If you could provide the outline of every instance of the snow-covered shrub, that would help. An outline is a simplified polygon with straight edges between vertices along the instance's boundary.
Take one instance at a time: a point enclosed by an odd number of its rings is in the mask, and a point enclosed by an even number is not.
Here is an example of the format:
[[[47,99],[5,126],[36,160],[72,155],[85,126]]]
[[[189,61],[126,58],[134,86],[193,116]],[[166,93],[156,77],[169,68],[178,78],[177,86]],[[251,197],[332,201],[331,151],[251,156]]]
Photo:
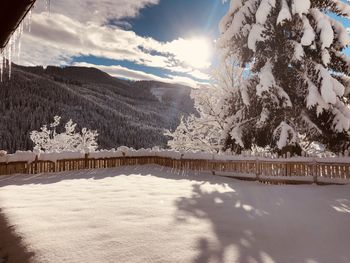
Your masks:
[[[97,131],[86,129],[88,128],[82,128],[81,132],[77,132],[76,129],[77,124],[70,120],[65,124],[63,133],[57,133],[57,127],[60,125],[61,117],[55,116],[53,122],[47,128],[47,125],[43,125],[39,131],[33,131],[29,134],[31,139],[35,145],[34,150],[38,150],[48,152],[76,151],[80,151],[89,152],[95,151],[98,147],[97,140],[98,135]]]
[[[180,124],[174,132],[166,131],[165,135],[173,138],[168,141],[168,145],[171,149],[179,151],[203,151],[211,153],[223,151],[228,132],[239,130],[239,110],[233,108],[230,102],[238,100],[238,91],[242,86],[242,77],[243,71],[240,67],[236,67],[228,59],[224,59],[218,69],[213,71],[212,75],[215,83],[212,87],[202,88],[198,90],[193,90],[191,95],[194,101],[197,114],[193,114],[186,118],[182,118]],[[232,110],[236,113],[232,117]],[[239,136],[237,132],[237,141]]]

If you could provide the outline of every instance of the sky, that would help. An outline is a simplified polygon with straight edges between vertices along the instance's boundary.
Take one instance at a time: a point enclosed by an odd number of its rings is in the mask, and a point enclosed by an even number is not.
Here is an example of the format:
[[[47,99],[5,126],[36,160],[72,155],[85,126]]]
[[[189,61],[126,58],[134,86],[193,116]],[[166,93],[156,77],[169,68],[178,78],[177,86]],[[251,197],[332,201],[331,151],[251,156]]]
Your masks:
[[[134,80],[152,80],[183,84],[196,87],[210,83],[210,71],[216,60],[215,49],[215,41],[219,35],[218,24],[229,8],[229,1],[215,0],[52,0],[49,7],[46,0],[38,0],[30,18],[30,28],[26,29],[21,41],[21,56],[14,62],[25,65],[52,65],[65,66],[69,65],[78,66],[96,67],[116,77]],[[350,27],[349,20],[340,20],[346,27]],[[349,49],[345,52],[350,55]]]
[[[45,0],[38,0],[32,12],[30,31],[26,29],[21,41],[21,52],[20,61],[14,61],[24,65],[55,65],[64,66],[68,65],[96,67],[116,77],[134,80],[153,80],[184,84],[195,87],[209,83],[211,66],[215,60],[215,40],[219,35],[218,24],[228,9],[228,4],[220,0],[73,0],[52,0],[49,7]]]

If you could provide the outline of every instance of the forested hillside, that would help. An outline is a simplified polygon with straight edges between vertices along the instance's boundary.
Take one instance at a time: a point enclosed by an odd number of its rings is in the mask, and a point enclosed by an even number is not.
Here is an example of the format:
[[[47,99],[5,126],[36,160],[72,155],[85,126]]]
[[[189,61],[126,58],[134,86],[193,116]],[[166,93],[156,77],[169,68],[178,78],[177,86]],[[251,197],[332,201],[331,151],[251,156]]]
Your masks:
[[[98,141],[100,148],[105,149],[113,148],[123,145],[136,148],[159,146],[166,146],[167,139],[163,134],[164,129],[175,129],[182,115],[187,115],[194,112],[193,102],[190,97],[191,88],[185,86],[168,84],[150,81],[130,82],[114,78],[103,72],[93,68],[71,67],[62,68],[56,67],[30,67],[13,66],[11,80],[5,79],[0,85],[0,148],[9,152],[32,149],[33,145],[29,138],[30,131],[39,129],[44,124],[50,123],[55,115],[62,116],[62,124],[71,119],[82,127],[98,130],[100,135]]]

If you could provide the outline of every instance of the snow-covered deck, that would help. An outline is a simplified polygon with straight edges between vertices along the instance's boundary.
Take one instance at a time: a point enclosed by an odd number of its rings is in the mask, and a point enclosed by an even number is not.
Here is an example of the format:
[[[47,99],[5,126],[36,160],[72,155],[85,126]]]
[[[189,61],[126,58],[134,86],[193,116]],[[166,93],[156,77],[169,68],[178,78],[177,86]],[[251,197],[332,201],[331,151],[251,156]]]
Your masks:
[[[205,174],[185,173],[154,165],[121,167],[113,169],[87,170],[65,173],[38,175],[16,175],[0,177],[0,207],[16,230],[24,239],[25,244],[36,253],[36,262],[119,262],[124,263],[171,262],[218,263],[249,262],[328,262],[350,262],[350,186],[317,186],[311,185],[289,186],[264,185],[259,183],[242,181]]]

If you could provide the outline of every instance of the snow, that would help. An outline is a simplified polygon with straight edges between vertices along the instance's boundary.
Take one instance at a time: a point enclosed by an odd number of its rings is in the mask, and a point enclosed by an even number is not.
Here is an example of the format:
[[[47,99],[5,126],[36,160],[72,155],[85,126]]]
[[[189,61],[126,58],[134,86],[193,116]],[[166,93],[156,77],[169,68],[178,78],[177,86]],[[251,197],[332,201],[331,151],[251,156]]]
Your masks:
[[[331,76],[327,69],[325,69],[322,65],[318,64],[316,68],[319,72],[320,76],[319,77],[321,81],[322,79],[321,94],[323,99],[326,103],[335,104],[337,103],[337,96],[343,96],[345,91],[345,87],[337,80]]]
[[[257,158],[254,156],[233,155],[223,154],[215,154],[214,156],[214,160],[221,161],[255,161]]]
[[[0,177],[0,207],[29,248],[36,253],[36,262],[60,263],[97,262],[157,263],[176,262],[213,263],[252,262],[270,263],[275,262],[329,262],[346,263],[350,257],[349,245],[350,241],[350,186],[326,186],[322,187],[311,185],[289,186],[275,186],[204,174],[180,173],[156,166],[136,166],[105,170],[96,170],[34,176],[22,175]]]
[[[320,34],[320,41],[322,45],[321,48],[323,49],[328,48],[332,45],[334,38],[334,33],[330,19],[325,15],[317,9],[313,9],[312,8],[311,13],[317,22],[317,28]],[[300,1],[298,2],[302,2],[304,1]]]
[[[283,88],[277,85],[275,86],[276,88],[277,94],[280,98],[284,99],[283,102],[283,106],[286,107],[291,107],[293,106],[290,98],[287,92],[285,92]]]
[[[126,156],[131,157],[142,157],[147,156],[149,157],[156,156],[156,152],[149,149],[141,149],[137,150],[129,150],[126,152],[125,153]]]
[[[257,95],[261,97],[263,92],[268,92],[270,89],[271,88],[276,85],[276,82],[272,72],[272,66],[271,62],[266,62],[265,66],[262,68],[259,74],[260,81],[256,88],[257,90]]]
[[[317,107],[317,113],[318,115],[322,113],[324,109],[328,109],[329,107],[329,106],[323,99],[321,95],[318,90],[318,89],[312,81],[308,80],[308,90],[309,92],[307,98],[307,106],[309,109],[316,105]]]
[[[169,150],[161,150],[155,154],[157,155],[157,156],[165,158],[170,158],[178,160],[181,159],[182,155],[180,152]]]
[[[307,14],[309,11],[311,5],[310,0],[293,0],[292,8],[293,12],[293,14],[299,14],[301,18],[302,16],[302,14]]]
[[[265,108],[264,107],[260,114],[260,118],[257,123],[257,126],[260,127],[264,125],[268,119],[270,114],[269,110]]]
[[[234,139],[238,145],[239,145],[243,148],[244,148],[244,144],[242,138],[242,130],[240,126],[235,126],[230,133],[232,139]]]
[[[263,25],[265,24],[270,13],[272,9],[273,8],[274,8],[276,4],[276,0],[262,0],[259,7],[256,12],[256,21],[258,24]]]
[[[34,161],[36,157],[36,153],[29,151],[17,151],[16,154],[9,155],[7,154],[2,154],[0,157],[0,162],[32,162]]]
[[[331,21],[332,27],[333,25],[334,32],[337,36],[338,41],[342,48],[343,47],[347,47],[350,43],[350,39],[347,30],[342,24],[337,21],[332,19]]]
[[[323,65],[327,66],[331,61],[331,57],[329,51],[327,49],[323,49],[325,50],[322,50],[322,59]]]
[[[178,126],[174,131],[166,130],[165,135],[171,138],[167,144],[172,150],[189,151],[218,152],[224,147],[225,138],[232,129],[232,125],[238,123],[242,116],[239,111],[232,113],[232,105],[228,101],[236,101],[242,99],[245,104],[249,104],[249,99],[248,88],[245,84],[244,75],[244,69],[232,63],[234,60],[225,56],[220,52],[220,58],[218,67],[212,70],[212,76],[213,84],[211,87],[193,90],[191,94],[197,114],[192,114],[186,117],[182,117]]]
[[[240,86],[239,88],[241,93],[242,100],[244,104],[244,105],[249,106],[250,106],[250,97],[248,92],[247,81],[243,81]]]
[[[322,177],[318,177],[317,180],[319,183],[332,184],[336,183],[339,184],[346,184],[350,181],[346,179],[336,178]]]
[[[89,153],[89,158],[93,158],[97,159],[108,158],[122,157],[123,156],[123,152],[122,151],[108,150],[103,150],[101,151]]]
[[[338,131],[339,132],[345,132],[349,130],[350,128],[350,107],[345,105],[344,103],[338,100],[337,103],[337,108],[333,108],[332,110],[335,115],[335,117],[333,121],[334,130]]]
[[[240,1],[236,2],[232,0],[231,8],[222,21],[220,29],[219,48],[224,49],[228,57],[232,57],[235,63],[247,68],[246,78],[249,95],[253,97],[246,99],[246,92],[242,94],[244,107],[232,99],[230,116],[238,111],[236,108],[248,109],[242,114],[240,119],[228,119],[231,126],[225,138],[232,138],[232,123],[239,123],[242,129],[262,129],[275,130],[277,126],[283,119],[297,131],[305,131],[305,138],[322,137],[326,141],[328,125],[332,124],[332,135],[343,137],[340,148],[346,149],[350,127],[349,108],[349,100],[345,94],[350,94],[349,82],[343,83],[343,75],[347,75],[350,63],[344,52],[350,43],[349,28],[345,28],[346,24],[346,18],[350,18],[350,1],[340,0],[319,1],[303,0],[252,0]],[[299,89],[299,93],[308,94],[307,99],[290,97],[293,93],[285,82],[282,70],[278,70],[280,55],[274,46],[275,41],[283,42],[287,51],[283,55],[288,63],[284,64],[287,70],[295,73],[295,77],[300,80],[295,88]],[[261,110],[268,105],[282,114],[277,123],[273,121],[272,115],[261,114]],[[302,114],[297,104],[301,105],[301,111],[316,114],[318,118],[312,120],[319,126],[305,127],[299,123],[310,124],[310,118]],[[260,111],[254,111],[250,104],[254,99],[260,107]],[[243,141],[249,144],[253,141],[244,132]],[[286,111],[278,111],[281,108],[290,108],[290,112],[296,112],[293,117]],[[256,97],[250,92],[252,87],[256,87]],[[324,113],[325,121],[320,120],[320,113]],[[270,148],[274,147],[274,141],[270,139]],[[266,121],[266,116],[270,117],[272,122]],[[283,139],[280,144],[286,146]],[[257,125],[251,124],[253,120]],[[234,131],[233,136],[238,133]]]
[[[212,160],[214,159],[213,154],[201,152],[187,152],[182,155],[182,159],[203,160]]]
[[[317,112],[318,114],[322,113],[324,109],[329,109],[330,105],[328,104],[333,104],[332,113],[335,115],[333,121],[333,130],[339,132],[348,131],[350,127],[350,107],[340,100],[339,97],[342,97],[345,93],[345,87],[336,79],[321,65],[317,65],[316,68],[319,72],[320,76],[320,81],[322,81],[321,94],[319,92],[316,86],[308,79],[309,89],[309,93],[307,97],[307,108],[317,105]]]
[[[256,50],[256,46],[257,42],[260,42],[265,40],[265,38],[263,36],[264,27],[262,25],[258,24],[254,24],[251,29],[250,34],[249,32],[248,43],[248,48],[255,52]]]
[[[295,48],[294,55],[294,60],[299,61],[301,61],[305,53],[304,54],[304,50],[302,44],[295,42],[294,45],[295,43],[294,50]]]
[[[284,24],[282,23],[286,20],[288,21],[292,20],[292,18],[288,4],[286,0],[281,0],[282,4],[281,10],[277,18],[277,24]]]
[[[296,143],[297,139],[297,138],[296,134],[294,130],[289,124],[284,121],[276,128],[276,129],[274,132],[274,136],[277,141],[277,145],[279,149],[283,149],[287,144],[291,144]]]
[[[34,144],[34,150],[42,150],[46,152],[76,151],[94,152],[98,148],[97,139],[98,135],[97,131],[87,129],[82,127],[81,132],[76,131],[77,124],[70,120],[65,124],[64,128],[64,132],[60,133],[55,132],[57,128],[60,124],[61,118],[60,116],[55,116],[53,122],[49,124],[49,129],[46,124],[41,127],[40,131],[33,130],[30,134],[30,138]]]
[[[301,40],[301,44],[304,46],[310,46],[313,42],[315,39],[315,33],[313,29],[310,24],[309,20],[305,15],[302,17],[304,33],[302,38]]]
[[[164,149],[142,149],[136,150],[123,146],[117,149],[96,151],[88,154],[88,158],[102,159],[105,158],[132,157],[158,157],[169,158],[177,160],[183,159],[202,160],[234,161],[248,161],[257,160],[269,162],[312,162],[316,161],[322,163],[346,163],[350,162],[350,158],[347,152],[346,156],[332,157],[327,157],[323,156],[315,159],[312,157],[294,157],[282,159],[271,157],[264,157],[258,156],[249,151],[248,152],[244,152],[240,155],[227,154],[223,153],[214,154],[201,151],[179,151]],[[85,157],[85,153],[77,151],[77,152],[72,151],[54,152],[47,153],[45,152],[18,151],[14,154],[7,154],[6,152],[0,151],[0,163],[21,162],[26,162],[30,163],[34,161],[37,155],[39,161],[50,161],[55,162],[59,160],[80,159]],[[295,134],[292,134],[292,129],[287,123],[283,122],[276,131],[276,136],[280,134],[280,129],[289,127],[288,132],[293,135],[291,139],[295,140]],[[346,118],[350,118],[350,109],[343,104],[344,110],[342,114],[346,114]]]
[[[77,159],[80,159],[85,157],[85,153],[81,152],[63,151],[61,152],[51,152],[49,153],[39,152],[38,157],[39,160],[56,162],[58,160]]]
[[[156,87],[158,88],[151,88],[151,92],[153,96],[155,96],[158,100],[159,102],[163,102],[163,97],[167,91],[169,89],[165,88],[160,88]]]
[[[231,0],[230,7],[229,13],[230,12],[232,14],[242,6],[242,0]]]
[[[240,7],[241,3],[234,4],[233,2],[237,0],[232,0],[231,5],[232,9],[225,15],[220,23],[220,31],[222,34],[219,41],[219,46],[225,47],[223,46],[229,45],[229,41],[238,33],[248,34],[250,30],[250,25],[247,25],[246,22],[247,19],[251,14],[256,12],[257,0],[249,0],[245,1],[243,6]],[[242,1],[237,1],[240,2]]]

